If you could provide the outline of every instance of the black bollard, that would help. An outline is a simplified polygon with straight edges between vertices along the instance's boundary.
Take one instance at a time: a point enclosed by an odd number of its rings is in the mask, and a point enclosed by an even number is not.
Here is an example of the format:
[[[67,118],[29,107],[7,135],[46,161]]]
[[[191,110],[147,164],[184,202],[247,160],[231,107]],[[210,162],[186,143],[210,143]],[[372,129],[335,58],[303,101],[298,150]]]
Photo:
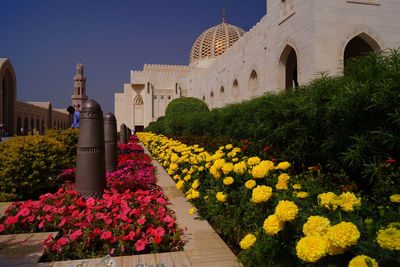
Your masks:
[[[121,124],[120,129],[120,145],[127,144],[127,128],[125,124]]]
[[[127,139],[129,143],[129,139],[130,141],[132,131],[131,130],[128,126],[127,129]]]
[[[105,145],[105,150],[106,168],[106,172],[115,172],[117,165],[118,167],[117,145],[117,140],[116,121],[115,117],[112,113],[108,113],[105,117],[104,119],[104,123]]]
[[[97,197],[101,197],[106,187],[105,164],[104,130],[103,115],[100,105],[92,99],[84,102],[80,115],[79,140],[78,142],[77,155],[76,186],[76,191],[87,197],[93,196]]]

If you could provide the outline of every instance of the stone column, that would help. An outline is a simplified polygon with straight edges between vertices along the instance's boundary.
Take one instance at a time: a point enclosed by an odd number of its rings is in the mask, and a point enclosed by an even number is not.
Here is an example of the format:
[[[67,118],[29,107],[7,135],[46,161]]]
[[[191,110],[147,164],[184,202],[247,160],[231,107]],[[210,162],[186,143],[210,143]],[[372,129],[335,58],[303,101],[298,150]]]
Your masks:
[[[125,124],[121,124],[120,131],[120,145],[127,144],[127,128]]]
[[[77,157],[76,184],[76,191],[88,197],[92,196],[101,197],[106,187],[105,162],[104,132],[103,115],[100,105],[92,99],[84,103],[80,114],[79,141],[78,140]]]
[[[105,145],[105,150],[106,168],[106,172],[115,172],[117,165],[118,167],[117,145],[117,140],[116,121],[115,117],[112,113],[108,113],[105,117],[104,119],[104,123]]]

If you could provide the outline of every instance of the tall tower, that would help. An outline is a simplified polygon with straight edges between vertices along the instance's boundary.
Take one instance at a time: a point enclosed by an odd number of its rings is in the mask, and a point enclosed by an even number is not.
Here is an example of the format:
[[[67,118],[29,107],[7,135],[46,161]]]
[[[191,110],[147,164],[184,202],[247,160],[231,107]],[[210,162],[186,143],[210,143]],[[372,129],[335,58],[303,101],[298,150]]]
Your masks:
[[[79,62],[76,67],[76,74],[74,77],[74,93],[72,96],[72,106],[77,110],[80,112],[82,108],[83,104],[88,98],[86,94],[86,77],[84,77],[83,68],[83,63]]]

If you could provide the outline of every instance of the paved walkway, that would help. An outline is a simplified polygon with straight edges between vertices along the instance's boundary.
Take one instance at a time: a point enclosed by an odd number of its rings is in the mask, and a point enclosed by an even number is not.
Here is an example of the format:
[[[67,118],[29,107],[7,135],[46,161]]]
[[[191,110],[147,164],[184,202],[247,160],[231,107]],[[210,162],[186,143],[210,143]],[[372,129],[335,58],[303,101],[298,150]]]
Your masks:
[[[186,244],[183,251],[177,252],[115,257],[107,260],[114,260],[115,265],[108,265],[115,267],[143,267],[160,264],[164,263],[163,267],[188,267],[192,266],[197,267],[229,267],[242,266],[237,261],[235,256],[219,236],[205,220],[200,220],[194,215],[189,215],[188,211],[192,207],[182,192],[178,191],[173,180],[166,172],[156,160],[151,161],[156,168],[156,174],[159,180],[158,183],[170,201],[169,207],[176,212],[177,222],[181,228],[187,227],[184,237]],[[0,236],[0,266],[19,266],[56,267],[77,267],[78,265],[86,267],[105,266],[104,259],[92,259],[47,263],[43,263],[35,264],[41,255],[41,245],[50,233],[36,233],[38,234],[6,235]],[[1,215],[9,204],[0,204],[0,209]],[[145,149],[146,153],[150,153]]]

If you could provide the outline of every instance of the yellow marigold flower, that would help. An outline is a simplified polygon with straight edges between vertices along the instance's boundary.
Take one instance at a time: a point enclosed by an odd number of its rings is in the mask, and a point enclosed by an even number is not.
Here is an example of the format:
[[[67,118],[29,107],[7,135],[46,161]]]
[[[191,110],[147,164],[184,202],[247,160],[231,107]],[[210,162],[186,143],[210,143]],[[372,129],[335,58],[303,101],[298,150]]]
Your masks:
[[[216,195],[216,199],[221,202],[226,202],[227,198],[227,194],[226,194],[222,192],[218,192]]]
[[[211,162],[207,162],[205,165],[205,166],[208,170],[212,165]]]
[[[369,257],[365,255],[360,255],[355,257],[349,262],[349,263],[348,267],[377,267],[379,266],[375,259]]]
[[[330,240],[325,236],[325,237],[327,241],[327,254],[332,256],[337,255],[339,255],[345,253],[348,249],[347,247],[345,248],[334,246]]]
[[[209,196],[207,194],[204,198],[204,200],[208,199]]]
[[[176,163],[178,161],[179,157],[177,154],[173,153],[171,157],[171,161],[172,163]]]
[[[259,164],[259,165],[254,166],[251,173],[254,178],[260,179],[265,177],[268,173],[268,172],[267,168],[263,165]]]
[[[320,204],[321,207],[324,207],[330,210],[336,210],[337,208],[340,204],[338,200],[338,196],[332,192],[326,192],[328,193],[323,193],[318,195],[318,197]]]
[[[231,144],[229,144],[225,146],[225,149],[229,150],[233,148],[233,145]]]
[[[275,213],[279,220],[284,221],[291,221],[295,219],[297,217],[298,211],[299,210],[296,204],[290,201],[282,200],[281,199],[275,209]]]
[[[202,166],[200,166],[200,168],[199,166],[197,170],[200,172],[204,171],[204,167]]]
[[[232,158],[232,162],[236,163],[236,161],[237,163],[239,159],[237,158]]]
[[[186,168],[182,170],[183,175],[184,174],[188,172],[188,170]]]
[[[171,163],[169,166],[170,169],[174,171],[178,170],[178,164],[174,163]]]
[[[233,163],[226,163],[222,168],[222,170],[224,174],[225,175],[229,174],[233,169]]]
[[[335,225],[329,228],[328,233],[327,231],[327,236],[329,240],[334,246],[344,248],[349,247],[356,244],[358,240],[360,237],[360,233],[357,228],[357,226],[350,222],[342,222],[340,223]]]
[[[377,242],[382,248],[390,250],[400,250],[400,230],[393,227],[389,227],[389,228],[379,230],[378,233],[376,240]]]
[[[345,192],[340,195],[342,202],[340,203],[341,209],[347,212],[351,212],[354,210],[354,206],[360,206],[361,204],[361,199],[356,197],[353,193],[349,192]]]
[[[245,183],[245,187],[248,189],[251,189],[256,186],[256,182],[253,180],[249,180]]]
[[[213,177],[217,179],[221,177],[222,176],[222,172],[215,167],[215,165],[214,165],[210,168],[210,172],[212,176],[213,174]]]
[[[260,162],[261,161],[259,157],[252,157],[247,160],[247,164],[251,166],[258,165]]]
[[[277,170],[287,170],[291,166],[289,162],[285,161],[286,162],[282,162],[278,164],[275,168]]]
[[[170,169],[169,170],[168,168],[167,173],[170,175],[174,174],[174,171]]]
[[[252,234],[247,234],[240,242],[239,244],[242,249],[246,250],[253,246],[256,241],[256,237]]]
[[[187,199],[195,199],[200,197],[200,192],[196,190],[192,189],[191,189],[187,192],[191,192],[187,195]]]
[[[234,172],[237,174],[244,174],[246,170],[247,167],[245,162],[241,161],[241,162],[235,164],[234,167]]]
[[[295,184],[292,186],[292,187],[297,190],[300,190],[302,188],[301,184],[297,184],[299,183]]]
[[[315,235],[322,236],[326,234],[331,225],[329,219],[326,218],[321,216],[310,216],[307,221],[303,226],[303,232],[306,236]]]
[[[222,169],[222,167],[226,164],[225,159],[217,159],[214,164],[214,166],[218,169]]]
[[[184,179],[185,181],[189,181],[191,179],[191,175],[189,174],[185,176]]]
[[[262,185],[260,186],[258,186],[252,190],[252,196],[251,201],[255,203],[267,202],[272,195],[272,188],[268,186]]]
[[[279,220],[275,214],[268,216],[268,218],[264,221],[263,228],[265,232],[266,233],[270,235],[274,235],[276,234],[284,228],[284,222]]]
[[[199,185],[199,181],[197,178],[192,184],[192,186],[190,186],[194,189],[197,189],[198,188],[200,184]]]
[[[231,177],[226,177],[225,179],[224,177],[223,183],[226,185],[231,185],[234,181],[235,180]]]
[[[195,210],[195,208],[191,208],[189,211],[189,214],[192,215],[194,214]]]
[[[302,238],[298,241],[298,242],[296,246],[296,252],[298,257],[302,260],[306,262],[315,262],[317,261],[326,255],[327,249],[327,243],[325,238],[320,236],[307,236]]]
[[[180,179],[179,178],[179,175],[174,175],[173,179],[176,180]]]
[[[400,203],[400,194],[395,194],[391,196],[390,197],[390,201],[396,203]]]
[[[271,172],[275,170],[275,167],[273,162],[268,160],[264,160],[262,161],[261,161],[259,165],[261,165],[265,166],[265,168],[269,171],[267,172]]]
[[[221,146],[220,145],[219,150],[222,150],[226,147],[222,146]]]
[[[298,192],[296,195],[296,197],[300,198],[304,199],[302,198],[307,198],[309,196],[308,192],[302,191],[303,192]]]
[[[290,180],[290,176],[286,173],[283,173],[279,175],[278,178],[278,182],[288,182]]]
[[[176,187],[178,190],[182,190],[184,187],[184,182],[185,181],[181,180],[176,183]]]
[[[227,152],[227,156],[231,158],[236,157],[237,153],[233,151],[232,151],[228,153]]]
[[[275,187],[277,190],[284,190],[288,189],[288,187],[287,182],[278,182]]]

